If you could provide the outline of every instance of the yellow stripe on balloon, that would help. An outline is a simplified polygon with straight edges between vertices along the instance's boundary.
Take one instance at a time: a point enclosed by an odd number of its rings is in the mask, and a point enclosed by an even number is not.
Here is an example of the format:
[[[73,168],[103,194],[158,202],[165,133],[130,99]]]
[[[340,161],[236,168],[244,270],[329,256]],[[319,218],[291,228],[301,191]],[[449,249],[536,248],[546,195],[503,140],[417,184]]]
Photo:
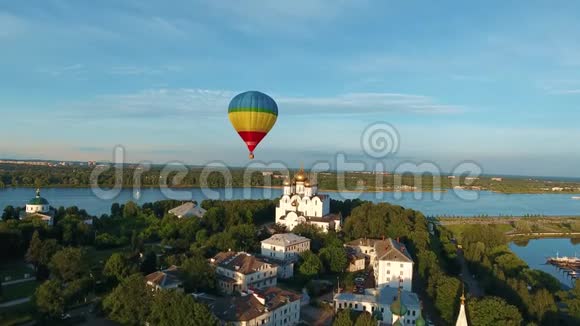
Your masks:
[[[277,116],[271,113],[257,112],[247,112],[232,112],[228,114],[230,120],[236,131],[249,131],[268,132],[273,126],[277,120]]]

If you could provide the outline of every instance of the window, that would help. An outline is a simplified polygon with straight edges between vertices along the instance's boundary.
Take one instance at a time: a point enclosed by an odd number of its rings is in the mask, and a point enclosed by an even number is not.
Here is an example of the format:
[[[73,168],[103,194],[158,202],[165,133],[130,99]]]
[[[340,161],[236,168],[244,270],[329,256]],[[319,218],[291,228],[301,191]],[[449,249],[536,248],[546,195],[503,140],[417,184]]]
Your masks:
[[[387,270],[387,274],[390,274],[390,270]]]
[[[387,266],[391,267],[390,266],[390,262],[387,262]]]
[[[412,312],[413,317],[414,316],[416,315],[416,311],[414,309]]]
[[[403,268],[403,264],[400,264],[400,267]]]
[[[403,271],[400,271],[400,275],[403,275]]]
[[[357,309],[358,309],[358,303],[355,303],[355,304],[354,308]]]

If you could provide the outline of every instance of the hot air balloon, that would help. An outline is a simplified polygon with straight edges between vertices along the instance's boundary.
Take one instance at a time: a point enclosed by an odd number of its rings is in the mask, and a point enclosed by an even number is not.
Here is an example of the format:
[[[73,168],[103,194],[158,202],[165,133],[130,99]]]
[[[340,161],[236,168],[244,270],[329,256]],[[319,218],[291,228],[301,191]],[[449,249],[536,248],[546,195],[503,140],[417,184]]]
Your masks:
[[[278,110],[276,102],[269,96],[263,93],[256,91],[249,91],[239,94],[234,97],[229,104],[228,113],[229,118],[233,126],[247,146],[250,152],[249,157],[251,159],[255,158],[253,152],[256,147],[271,129],[277,120]]]

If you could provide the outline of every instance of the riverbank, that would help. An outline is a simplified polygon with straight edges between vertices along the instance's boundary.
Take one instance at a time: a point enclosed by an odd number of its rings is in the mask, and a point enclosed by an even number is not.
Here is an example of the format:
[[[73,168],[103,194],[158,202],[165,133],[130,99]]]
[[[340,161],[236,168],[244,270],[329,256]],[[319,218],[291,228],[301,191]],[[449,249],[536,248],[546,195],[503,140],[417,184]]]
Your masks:
[[[489,225],[494,226],[509,238],[516,239],[564,238],[580,238],[580,216],[573,215],[571,216],[552,216],[530,217],[523,216],[517,217],[472,217],[442,218],[431,218],[434,222],[451,231],[460,242],[466,228],[472,225]]]

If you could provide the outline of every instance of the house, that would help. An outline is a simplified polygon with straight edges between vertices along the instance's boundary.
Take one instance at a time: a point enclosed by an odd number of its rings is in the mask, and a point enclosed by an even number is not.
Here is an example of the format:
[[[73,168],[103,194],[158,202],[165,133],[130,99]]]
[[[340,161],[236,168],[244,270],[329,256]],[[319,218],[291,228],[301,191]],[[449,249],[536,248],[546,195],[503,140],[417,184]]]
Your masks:
[[[349,272],[354,272],[358,271],[363,270],[366,268],[366,256],[363,254],[349,247],[346,248],[347,253],[347,257],[349,264],[347,268],[348,273]]]
[[[241,296],[236,296],[228,297],[218,300],[210,306],[214,315],[220,320],[223,325],[247,326],[262,325],[278,326],[279,325],[297,325],[300,319],[300,294],[275,287],[271,287],[263,290],[253,290],[241,292]]]
[[[415,325],[421,314],[420,302],[418,296],[413,292],[401,290],[396,287],[385,287],[377,289],[366,289],[364,294],[346,293],[338,293],[334,295],[334,310],[337,312],[342,309],[348,309],[359,312],[368,312],[376,318],[381,321],[381,325],[392,325],[395,321],[400,319],[401,325]]]
[[[292,182],[287,178],[283,184],[283,194],[276,209],[275,222],[285,226],[290,232],[296,225],[304,223],[315,225],[325,232],[330,230],[339,231],[342,226],[342,216],[339,214],[330,214],[330,196],[317,193],[318,188],[316,182],[311,182],[302,168],[294,177]]]
[[[219,253],[210,259],[210,263],[216,267],[216,273],[218,280],[218,286],[223,293],[231,294],[237,292],[246,291],[249,289],[259,289],[267,287],[276,286],[277,282],[278,266],[274,263],[265,261],[253,255],[243,252],[228,251]]]
[[[180,273],[178,267],[173,265],[167,269],[151,273],[145,276],[145,280],[148,286],[152,287],[154,291],[155,290],[162,290],[175,289],[181,291],[183,291],[182,285],[184,285],[180,279]]]
[[[199,205],[195,202],[188,202],[183,204],[168,211],[168,213],[172,214],[178,217],[178,218],[191,217],[195,217],[202,218],[206,212],[206,210],[198,206]]]
[[[292,278],[293,274],[294,264],[298,259],[300,253],[310,250],[310,239],[291,233],[285,233],[283,234],[276,234],[269,238],[262,241],[261,244],[261,256],[267,260],[277,264],[278,266],[278,277],[282,279]]]
[[[377,287],[397,287],[402,279],[402,286],[405,291],[412,291],[413,267],[413,261],[404,244],[389,238],[384,240],[376,239],[361,238],[344,244],[356,253],[365,255],[373,268]]]
[[[492,181],[502,182],[503,180],[503,178],[499,177],[495,177],[491,178],[491,182]]]

